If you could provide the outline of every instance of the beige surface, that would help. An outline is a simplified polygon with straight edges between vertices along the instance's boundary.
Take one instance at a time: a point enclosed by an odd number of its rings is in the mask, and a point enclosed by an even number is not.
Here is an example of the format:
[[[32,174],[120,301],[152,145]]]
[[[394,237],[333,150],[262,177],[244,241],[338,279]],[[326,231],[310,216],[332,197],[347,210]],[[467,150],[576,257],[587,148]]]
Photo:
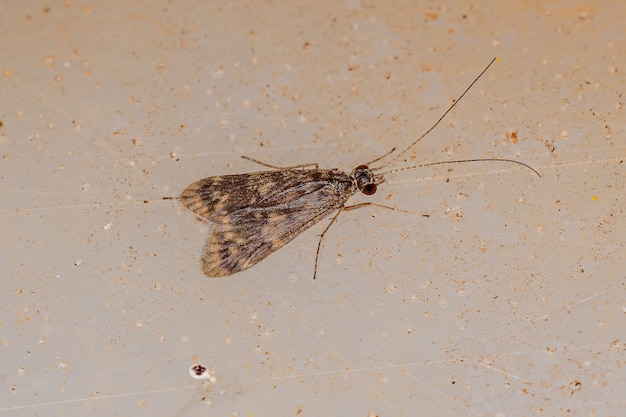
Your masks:
[[[624,416],[626,411],[625,174],[626,5],[621,2],[387,2],[190,2],[31,2],[2,3],[0,113],[2,257],[0,336],[0,415],[311,416]],[[279,166],[312,162],[348,170],[397,146],[405,146],[430,126],[494,55],[501,58],[441,126],[416,147],[417,162],[482,157],[516,158],[542,171],[542,178],[507,164],[467,164],[404,172],[390,176],[371,201],[431,215],[427,218],[371,208],[344,213],[330,230],[320,255],[318,280],[311,280],[317,236],[326,224],[321,223],[253,269],[228,278],[210,279],[200,274],[199,259],[211,228],[161,196],[178,194],[187,184],[206,176],[259,170],[258,166],[238,158],[241,153]],[[191,379],[187,369],[196,362],[210,367],[215,382]]]

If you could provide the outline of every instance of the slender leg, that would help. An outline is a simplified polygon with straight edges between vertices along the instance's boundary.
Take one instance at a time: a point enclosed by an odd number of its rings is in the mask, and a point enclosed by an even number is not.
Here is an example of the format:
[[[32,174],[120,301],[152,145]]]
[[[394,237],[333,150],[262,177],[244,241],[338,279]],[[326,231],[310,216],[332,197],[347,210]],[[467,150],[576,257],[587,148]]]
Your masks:
[[[280,167],[268,164],[252,158],[242,155],[241,156],[242,158],[250,161],[260,165],[275,169],[282,170],[296,169],[299,168],[313,167],[318,170],[318,164],[316,163],[309,163],[286,167]]]
[[[394,147],[388,152],[380,156],[375,159],[364,164],[368,166],[386,157],[392,153],[397,149]]]
[[[347,210],[352,210],[360,208],[367,206],[373,206],[390,210],[400,212],[411,214],[419,215],[423,217],[429,217],[429,215],[427,214],[419,213],[400,209],[393,207],[371,202],[365,202],[363,203],[362,203],[350,206],[343,207],[344,210],[349,211]]]
[[[321,234],[319,239],[315,257],[314,272],[314,273],[313,279],[316,279],[318,260],[320,249],[324,236],[329,229],[330,227],[335,221],[341,212],[342,212],[344,208],[342,205],[326,227]]]
[[[392,207],[371,202],[365,202],[350,206],[341,206],[337,212],[323,231],[320,236],[317,247],[316,251],[314,267],[314,274],[313,279],[316,279],[317,268],[319,255],[320,250],[323,239],[325,235],[331,226],[336,220],[341,212],[345,210],[346,211],[362,208],[366,206],[372,206],[410,214],[422,215],[420,216],[425,217],[429,217],[428,214],[417,213]]]

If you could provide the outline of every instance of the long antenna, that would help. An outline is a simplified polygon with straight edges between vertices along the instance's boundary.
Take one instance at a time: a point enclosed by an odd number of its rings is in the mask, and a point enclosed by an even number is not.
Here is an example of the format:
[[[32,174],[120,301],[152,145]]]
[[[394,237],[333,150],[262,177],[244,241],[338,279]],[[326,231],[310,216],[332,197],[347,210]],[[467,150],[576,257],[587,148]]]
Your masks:
[[[482,76],[490,67],[495,61],[497,57],[494,57],[491,61],[474,80],[456,100],[452,104],[434,124],[424,133],[419,137],[410,145],[386,163],[379,167],[372,169],[375,170],[379,170],[387,166],[396,161],[400,158],[433,130],[459,102],[473,86]]]
[[[384,172],[378,175],[384,175],[401,171],[409,170],[436,165],[463,163],[478,162],[501,162],[514,163],[522,166],[534,172],[537,176],[541,177],[540,173],[532,167],[522,162],[514,160],[509,159],[493,158],[479,158],[477,159],[469,159],[459,160],[441,161],[421,164],[407,167],[403,167]]]

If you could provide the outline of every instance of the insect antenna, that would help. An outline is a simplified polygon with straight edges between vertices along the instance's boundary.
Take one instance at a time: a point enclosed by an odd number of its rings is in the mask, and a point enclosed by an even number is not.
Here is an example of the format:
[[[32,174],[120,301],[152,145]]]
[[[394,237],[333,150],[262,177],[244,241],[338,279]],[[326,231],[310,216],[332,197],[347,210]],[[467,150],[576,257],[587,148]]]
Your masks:
[[[450,106],[436,122],[424,133],[419,137],[411,144],[387,162],[381,166],[376,168],[371,168],[374,170],[379,170],[393,163],[399,159],[404,155],[434,129],[459,102],[473,86],[482,76],[490,67],[495,61],[496,57],[495,56],[491,61],[463,92]],[[376,161],[385,157],[389,155],[396,150],[394,149],[390,152],[375,160]]]
[[[501,162],[512,163],[520,165],[530,170],[535,174],[540,177],[542,176],[538,171],[529,165],[519,161],[509,159],[495,158],[479,158],[475,159],[454,160],[446,161],[440,161],[421,164],[407,167],[403,167],[383,172],[378,175],[383,175],[390,174],[402,171],[415,169],[425,167],[437,165],[450,164],[464,163],[477,162]]]

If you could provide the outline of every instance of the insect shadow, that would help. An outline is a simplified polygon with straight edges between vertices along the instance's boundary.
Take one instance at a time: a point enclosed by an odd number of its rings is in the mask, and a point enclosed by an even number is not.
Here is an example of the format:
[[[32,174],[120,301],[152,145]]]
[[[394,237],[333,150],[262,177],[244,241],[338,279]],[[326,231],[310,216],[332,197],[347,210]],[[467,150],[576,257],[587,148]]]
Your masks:
[[[315,258],[313,278],[316,278],[320,249],[325,235],[342,211],[372,206],[404,212],[406,211],[372,202],[368,202],[347,206],[348,199],[359,191],[367,196],[376,193],[378,186],[386,181],[384,175],[406,170],[437,165],[477,162],[499,162],[517,164],[540,176],[539,172],[527,164],[516,160],[496,158],[484,158],[434,162],[385,170],[400,159],[437,126],[475,84],[494,62],[494,58],[430,128],[407,147],[393,156],[397,148],[374,160],[356,167],[349,173],[336,169],[320,169],[316,163],[280,168],[243,156],[243,158],[273,169],[271,170],[231,175],[213,176],[194,182],[185,189],[177,200],[198,216],[215,224],[202,259],[202,270],[208,277],[223,277],[248,269],[288,243],[298,235],[331,214],[335,213],[319,237]],[[374,167],[369,166],[391,156],[388,161]]]

